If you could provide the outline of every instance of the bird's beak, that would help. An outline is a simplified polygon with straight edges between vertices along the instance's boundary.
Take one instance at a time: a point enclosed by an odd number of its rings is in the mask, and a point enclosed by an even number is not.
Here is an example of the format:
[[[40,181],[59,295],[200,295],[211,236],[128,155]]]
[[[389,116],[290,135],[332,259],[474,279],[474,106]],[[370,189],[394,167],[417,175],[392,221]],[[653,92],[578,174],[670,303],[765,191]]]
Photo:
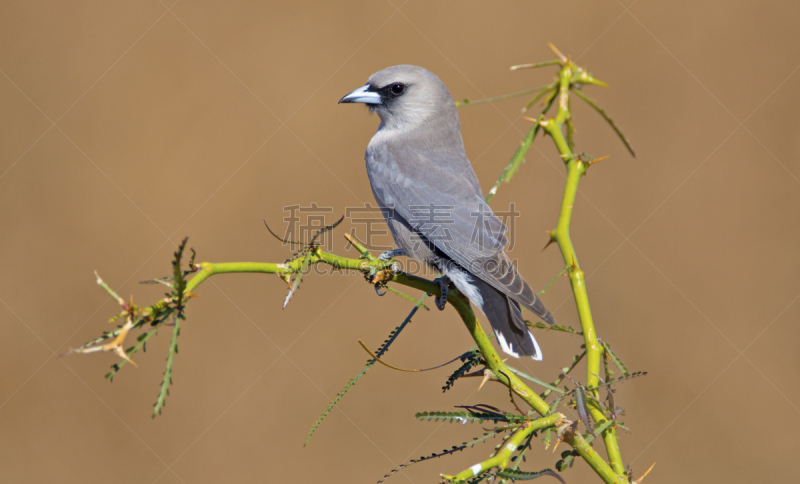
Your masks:
[[[381,99],[380,94],[374,91],[370,91],[370,86],[366,85],[353,91],[340,99],[338,103],[363,103],[372,105],[381,104]]]

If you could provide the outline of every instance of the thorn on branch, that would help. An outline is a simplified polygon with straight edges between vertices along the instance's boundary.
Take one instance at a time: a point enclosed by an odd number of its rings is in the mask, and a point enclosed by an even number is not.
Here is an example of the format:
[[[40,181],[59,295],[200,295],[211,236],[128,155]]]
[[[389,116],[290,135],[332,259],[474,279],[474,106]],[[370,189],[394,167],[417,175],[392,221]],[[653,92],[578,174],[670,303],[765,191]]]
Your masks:
[[[543,247],[541,251],[543,252],[552,244],[557,242],[556,234],[556,230],[550,230],[552,231],[547,231],[545,232],[549,234],[549,239],[545,246]]]
[[[547,41],[547,45],[550,50],[555,53],[561,62],[561,63],[566,64],[570,60],[560,52],[553,43]]]
[[[124,310],[127,310],[127,305],[123,298],[116,294],[110,286],[104,282],[97,272],[96,270],[94,273],[96,277],[96,283],[102,287]]]
[[[590,166],[594,165],[594,164],[609,158],[611,157],[607,155],[605,156],[604,156],[588,160],[587,161],[587,165]]]
[[[483,370],[483,377],[477,391],[480,391],[486,382],[488,381],[494,376],[492,371],[487,368]]]
[[[634,481],[635,483],[640,484],[646,476],[650,473],[653,468],[655,464],[655,461],[648,469],[644,474]]]
[[[133,316],[129,314],[129,315],[116,338],[109,343],[87,347],[75,348],[69,350],[58,357],[62,357],[73,353],[86,354],[98,352],[105,352],[112,351],[120,357],[130,363],[135,367],[139,367],[133,360],[129,358],[123,346],[124,341],[128,333],[133,327]]]
[[[290,288],[288,293],[283,302],[282,308],[285,309],[298,288],[306,271],[312,263],[312,256],[318,253],[320,247],[315,244],[318,237],[338,226],[344,219],[343,215],[339,220],[318,230],[306,246],[298,252],[294,254],[292,258],[287,259],[286,263],[292,262],[302,257],[303,260],[298,268],[294,272],[295,276],[293,281],[290,282],[290,274],[286,273],[281,276],[284,281],[290,284]],[[284,243],[301,244],[297,242],[289,241],[279,238],[267,225],[267,228],[273,236],[275,236]]]
[[[351,246],[356,248],[361,254],[360,258],[372,261],[376,260],[377,258],[373,256],[367,248],[353,235],[349,233],[345,233],[344,236],[350,245],[345,248],[347,249]]]
[[[553,60],[537,63],[524,64],[511,66],[509,70],[513,71],[521,69],[536,68],[548,66],[553,65],[560,65],[562,64],[561,60]]]
[[[596,158],[591,157],[582,153],[573,157],[573,159],[576,159],[578,163],[578,169],[582,171],[582,175],[588,178],[588,168],[599,162],[609,158],[608,155]]]

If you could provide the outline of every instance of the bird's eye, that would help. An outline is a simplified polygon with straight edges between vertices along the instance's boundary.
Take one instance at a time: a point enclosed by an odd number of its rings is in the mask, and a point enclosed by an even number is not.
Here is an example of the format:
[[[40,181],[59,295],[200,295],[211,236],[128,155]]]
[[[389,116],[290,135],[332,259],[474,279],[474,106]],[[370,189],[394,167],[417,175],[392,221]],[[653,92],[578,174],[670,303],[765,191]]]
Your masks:
[[[405,89],[405,85],[401,83],[395,83],[397,84],[393,84],[390,88],[391,92],[395,95],[399,95],[403,93]]]

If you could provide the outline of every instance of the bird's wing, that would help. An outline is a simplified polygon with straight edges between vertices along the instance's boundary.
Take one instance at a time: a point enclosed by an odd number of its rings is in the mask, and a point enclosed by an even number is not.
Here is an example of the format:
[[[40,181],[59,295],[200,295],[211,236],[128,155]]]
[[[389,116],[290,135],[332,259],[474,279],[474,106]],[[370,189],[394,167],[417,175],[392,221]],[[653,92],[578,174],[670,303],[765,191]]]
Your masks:
[[[376,195],[388,206],[393,206],[397,215],[454,261],[473,274],[543,317],[550,316],[533,291],[516,270],[504,252],[507,242],[506,227],[485,202],[472,166],[461,150],[412,149],[406,144],[387,144],[375,147],[367,155],[371,181]]]

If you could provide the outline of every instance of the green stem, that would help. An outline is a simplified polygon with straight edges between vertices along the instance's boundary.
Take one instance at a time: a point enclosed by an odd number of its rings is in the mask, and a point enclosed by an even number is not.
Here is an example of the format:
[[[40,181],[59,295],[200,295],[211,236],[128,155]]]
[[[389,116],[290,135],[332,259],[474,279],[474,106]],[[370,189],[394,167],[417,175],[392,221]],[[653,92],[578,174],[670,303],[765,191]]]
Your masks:
[[[455,290],[451,290],[448,299],[462,318],[483,354],[488,366],[497,380],[508,386],[541,415],[546,417],[549,413],[549,405],[510,371],[494,349],[489,338],[483,330],[470,305],[468,299]],[[219,274],[230,273],[265,273],[288,274],[299,270],[302,260],[297,260],[282,264],[246,262],[220,263],[203,262],[199,264],[200,270],[187,282],[186,292],[193,290],[209,277]],[[312,263],[322,262],[337,268],[348,269],[366,272],[372,267],[380,270],[390,263],[374,259],[351,259],[334,255],[316,249],[312,254]],[[440,290],[438,283],[416,276],[401,272],[395,272],[390,281],[439,296]],[[159,308],[158,304],[148,309],[152,312]]]
[[[274,263],[240,262],[216,263],[204,262],[197,265],[202,269],[187,282],[186,291],[189,292],[198,286],[209,277],[216,274],[233,273],[260,273],[291,274],[300,270],[303,260],[299,258],[290,262],[279,264]],[[324,262],[336,268],[358,271],[365,271],[372,265],[380,268],[388,264],[381,262],[347,258],[324,252],[317,249],[312,252],[311,263]]]
[[[505,365],[478,321],[468,299],[454,288],[449,294],[448,300],[460,315],[482,353],[487,366],[491,371],[494,378],[510,388],[544,418],[536,420],[537,423],[524,432],[519,431],[511,438],[518,438],[520,443],[535,430],[549,426],[551,419],[564,418],[557,414],[550,414],[549,405],[537,394],[524,383]],[[217,263],[204,262],[197,265],[201,268],[186,284],[185,293],[189,293],[213,275],[229,273],[260,273],[289,274],[302,270],[303,258],[281,264],[249,262]],[[337,268],[354,270],[368,273],[373,270],[384,270],[392,263],[379,260],[362,252],[362,257],[357,259],[346,258],[327,253],[315,248],[311,255],[311,263],[326,263]],[[389,281],[439,296],[440,290],[438,283],[406,273],[395,272]],[[614,476],[614,471],[608,465],[587,443],[587,449],[576,449],[607,483],[619,482],[617,478],[609,480],[608,475]],[[142,309],[154,318],[168,306],[165,299],[152,306]],[[585,442],[579,434],[570,445],[580,445]],[[507,443],[506,450],[510,449]]]
[[[471,307],[468,299],[459,292],[455,291],[448,294],[448,300],[458,312],[483,355],[486,365],[492,372],[494,378],[510,388],[538,413],[543,416],[548,416],[550,412],[549,405],[515,375],[505,364],[492,345],[490,340],[482,328]]]
[[[517,377],[505,364],[492,345],[490,339],[483,330],[472,309],[468,299],[456,290],[451,290],[448,296],[448,300],[458,312],[484,357],[485,364],[492,372],[494,378],[508,387],[542,416],[551,416],[549,406],[544,400]],[[606,483],[619,482],[619,476],[625,476],[623,466],[621,475],[616,468],[611,467],[578,435],[575,441],[578,445],[582,442],[589,448],[579,452],[582,456]],[[435,294],[438,290],[436,283],[403,273],[396,273],[393,281]],[[608,438],[613,442],[620,464],[621,460],[616,442],[616,434],[607,434],[608,430],[604,435],[604,439]],[[600,415],[592,414],[596,420],[608,420],[599,409],[592,409],[598,411]],[[610,448],[607,441],[607,448]]]
[[[598,340],[589,304],[584,274],[580,267],[569,233],[570,223],[580,178],[585,174],[588,164],[574,155],[562,133],[563,123],[570,118],[569,107],[569,92],[571,72],[568,64],[559,74],[558,112],[555,117],[541,122],[542,127],[552,139],[566,165],[567,177],[559,218],[555,229],[551,234],[558,244],[565,262],[569,268],[569,277],[583,332],[586,347],[587,369],[586,385],[590,388],[599,386],[600,365],[603,353],[603,349]],[[625,471],[620,452],[615,429],[611,427],[602,434],[611,466],[618,476],[625,477]],[[600,408],[593,400],[589,406],[592,417],[597,421],[608,419]],[[591,391],[597,396],[598,390]]]
[[[469,479],[495,467],[503,469],[507,467],[513,455],[524,441],[535,431],[559,425],[564,418],[561,414],[555,414],[550,416],[541,418],[521,425],[519,429],[515,431],[503,446],[494,456],[467,469],[454,476],[441,476],[449,481],[462,481]]]
[[[587,441],[583,437],[580,433],[567,431],[563,437],[565,442],[574,448],[578,453],[606,483],[610,484],[615,483],[629,483],[623,472],[622,476],[609,466]]]

